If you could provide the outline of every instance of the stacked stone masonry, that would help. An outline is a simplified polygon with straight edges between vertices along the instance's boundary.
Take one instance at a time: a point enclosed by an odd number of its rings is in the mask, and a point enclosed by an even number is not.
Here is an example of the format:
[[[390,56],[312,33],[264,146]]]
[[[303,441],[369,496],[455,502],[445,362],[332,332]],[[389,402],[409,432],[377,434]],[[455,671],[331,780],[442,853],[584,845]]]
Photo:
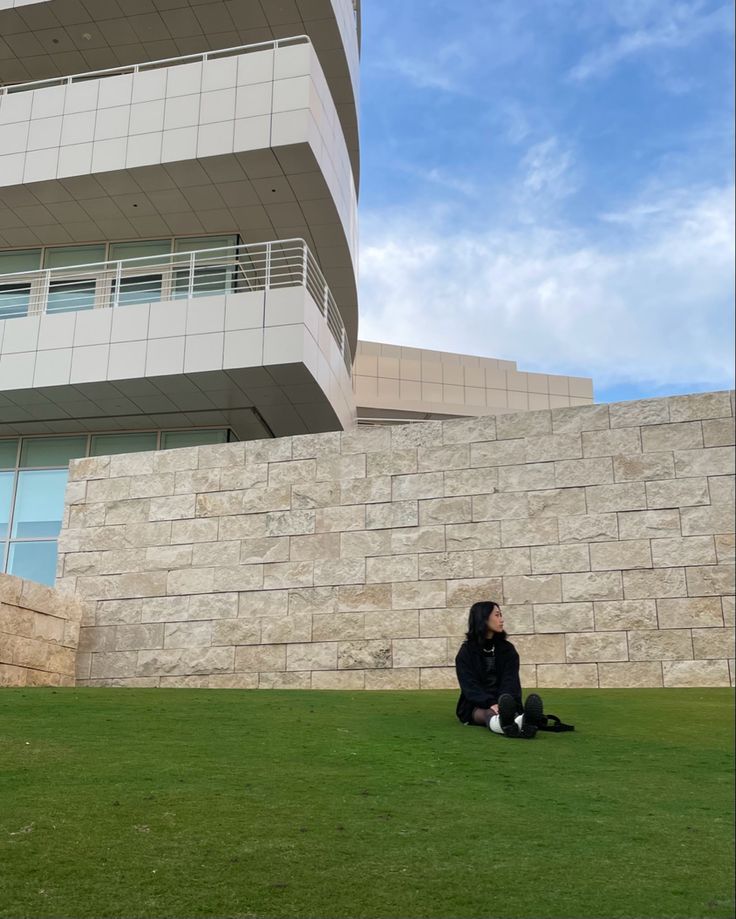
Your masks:
[[[244,687],[339,689],[443,688],[456,686],[453,665],[472,601],[491,598],[502,602],[508,627],[522,659],[526,687],[722,686],[734,683],[734,394],[718,392],[625,403],[564,408],[168,451],[86,459],[72,462],[60,548],[58,587],[93,603],[81,630],[76,678],[83,685]]]
[[[75,667],[81,620],[84,612],[82,603],[51,588],[12,576],[0,574],[0,686],[75,686]]]

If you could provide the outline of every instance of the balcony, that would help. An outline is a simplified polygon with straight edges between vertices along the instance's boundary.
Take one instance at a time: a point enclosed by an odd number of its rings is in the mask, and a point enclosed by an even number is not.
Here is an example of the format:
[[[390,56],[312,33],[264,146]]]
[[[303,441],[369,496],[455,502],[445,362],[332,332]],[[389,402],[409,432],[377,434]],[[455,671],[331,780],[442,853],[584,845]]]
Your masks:
[[[303,237],[320,264],[338,301],[352,349],[357,339],[357,293],[355,270],[357,241],[356,190],[342,128],[314,48],[305,35],[292,38],[7,87],[0,94],[0,248],[188,235],[236,233],[244,240]]]
[[[274,436],[342,429],[352,426],[355,415],[351,381],[351,356],[346,332],[333,295],[311,251],[303,240],[283,240],[0,275],[0,390],[3,394],[1,434],[63,432],[72,430],[131,429],[170,422],[174,415],[193,425],[227,424],[238,433],[239,418],[251,422],[255,410]]]

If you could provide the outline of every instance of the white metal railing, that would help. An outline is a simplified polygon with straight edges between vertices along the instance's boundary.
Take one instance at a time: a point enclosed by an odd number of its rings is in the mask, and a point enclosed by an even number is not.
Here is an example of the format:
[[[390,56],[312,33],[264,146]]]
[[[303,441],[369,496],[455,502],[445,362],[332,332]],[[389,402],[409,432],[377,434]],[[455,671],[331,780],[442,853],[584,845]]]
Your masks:
[[[128,305],[300,286],[305,287],[318,307],[343,358],[348,374],[352,371],[351,353],[343,322],[331,291],[317,262],[304,240],[292,239],[143,257],[0,275],[0,320],[44,313],[60,313],[93,309],[123,307]]]
[[[257,43],[142,63],[95,71],[91,71],[25,83],[8,84],[0,87],[0,96],[49,87],[74,84],[107,77],[144,72],[187,63],[200,62],[295,45],[312,43],[307,35],[300,35]]]

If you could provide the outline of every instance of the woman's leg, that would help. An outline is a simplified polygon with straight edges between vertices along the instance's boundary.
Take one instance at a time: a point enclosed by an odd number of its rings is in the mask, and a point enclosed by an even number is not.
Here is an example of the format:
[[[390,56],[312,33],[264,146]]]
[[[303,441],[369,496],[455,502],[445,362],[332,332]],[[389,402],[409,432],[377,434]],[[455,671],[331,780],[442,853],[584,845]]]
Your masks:
[[[473,711],[473,724],[486,726],[491,732],[508,736],[518,736],[518,732],[522,724],[522,715],[518,715],[514,718],[513,725],[516,729],[515,733],[511,728],[511,725],[507,725],[506,730],[501,726],[501,719],[497,710],[498,706],[489,709],[475,708]]]

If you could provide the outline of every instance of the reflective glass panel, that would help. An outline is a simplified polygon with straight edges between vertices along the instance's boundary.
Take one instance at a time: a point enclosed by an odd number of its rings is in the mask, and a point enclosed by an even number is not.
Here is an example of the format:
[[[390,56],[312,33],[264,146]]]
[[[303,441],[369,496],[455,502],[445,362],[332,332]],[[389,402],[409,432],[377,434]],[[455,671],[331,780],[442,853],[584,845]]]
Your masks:
[[[36,470],[19,472],[11,537],[16,538],[40,538],[57,536],[60,530],[64,504],[64,495],[68,471],[64,470]]]
[[[171,253],[172,240],[144,240],[138,241],[115,243],[111,243],[109,249],[109,261],[143,258],[147,256],[161,256]],[[157,259],[153,264],[169,261],[165,259]]]
[[[0,285],[0,319],[13,318],[26,316],[29,308],[31,287],[30,283],[24,284],[6,284]]]
[[[145,433],[136,433],[101,435],[94,435],[92,439],[90,455],[95,456],[157,450],[157,432],[147,432]]]
[[[20,467],[40,467],[67,466],[71,459],[85,456],[87,449],[87,436],[82,436],[65,437],[24,438],[22,444]]]
[[[50,248],[45,251],[45,268],[58,268],[104,262],[106,257],[106,247],[104,243],[95,245],[58,247]]]
[[[17,439],[8,439],[6,440],[0,440],[0,469],[5,468],[15,468],[17,461],[17,449],[18,443]]]
[[[35,271],[41,268],[41,249],[19,250],[8,250],[0,252],[0,274],[4,274],[25,271]]]
[[[0,539],[6,538],[8,534],[8,529],[13,488],[14,472],[2,472],[0,475]],[[2,557],[0,554],[0,570],[2,570]]]
[[[192,296],[204,296],[220,294],[232,290],[233,286],[235,254],[226,252],[218,252],[211,255],[204,254],[198,255],[191,284]],[[193,252],[231,247],[237,245],[237,235],[213,237],[198,237],[175,240],[175,251],[179,253]],[[189,296],[190,282],[188,269],[178,269],[175,273],[175,286],[174,297],[181,298]]]
[[[162,449],[170,449],[194,446],[217,444],[227,442],[227,430],[194,430],[192,431],[186,431],[166,432],[162,434]]]
[[[57,556],[57,540],[48,541],[11,543],[8,564],[8,573],[27,579],[51,586],[55,583]]]
[[[151,274],[149,275],[138,275],[121,278],[120,293],[116,303],[120,306],[161,301],[163,280],[161,274]],[[113,293],[114,302],[116,284],[114,280],[112,285]]]
[[[96,281],[92,279],[70,279],[50,282],[48,297],[47,313],[60,313],[90,309],[94,308],[96,292]]]

